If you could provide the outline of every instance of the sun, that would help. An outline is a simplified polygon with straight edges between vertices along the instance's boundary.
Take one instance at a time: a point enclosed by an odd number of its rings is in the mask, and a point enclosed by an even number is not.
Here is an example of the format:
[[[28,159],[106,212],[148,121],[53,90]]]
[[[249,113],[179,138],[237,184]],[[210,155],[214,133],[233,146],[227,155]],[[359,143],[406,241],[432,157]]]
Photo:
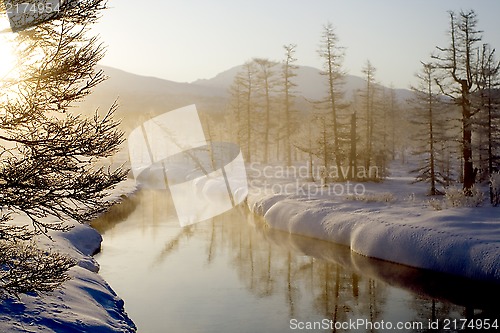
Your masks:
[[[9,28],[9,23],[7,17],[0,17],[0,81],[2,81],[12,77],[15,74],[16,58],[14,51],[13,34]]]

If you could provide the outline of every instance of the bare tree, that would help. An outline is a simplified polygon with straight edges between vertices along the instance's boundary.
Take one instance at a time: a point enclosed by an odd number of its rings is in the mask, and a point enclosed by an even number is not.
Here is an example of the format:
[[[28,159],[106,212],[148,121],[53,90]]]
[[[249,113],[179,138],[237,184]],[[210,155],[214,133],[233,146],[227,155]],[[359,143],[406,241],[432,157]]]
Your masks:
[[[419,85],[411,88],[416,95],[411,102],[414,112],[414,117],[412,123],[418,127],[414,140],[420,145],[414,153],[420,157],[421,164],[418,169],[414,170],[417,174],[416,181],[421,181],[428,182],[430,186],[428,194],[433,195],[442,194],[436,187],[438,183],[444,185],[446,182],[445,175],[439,173],[437,169],[438,159],[438,150],[436,146],[438,142],[443,141],[443,133],[439,133],[437,125],[438,121],[438,112],[442,110],[442,104],[437,93],[439,89],[435,84],[436,69],[432,63],[426,63],[422,62],[422,72],[415,74],[419,81]]]
[[[365,141],[366,139],[365,147],[364,166],[366,170],[369,170],[372,163],[373,156],[374,130],[375,118],[374,114],[375,112],[374,108],[375,90],[375,75],[376,69],[368,59],[365,66],[362,70],[362,73],[365,74],[366,87],[362,97],[364,98],[365,118],[366,126]]]
[[[291,140],[293,124],[292,114],[293,100],[294,97],[293,90],[297,85],[293,82],[293,78],[297,75],[295,71],[298,67],[295,63],[297,59],[294,57],[296,46],[295,44],[284,45],[285,53],[285,59],[282,65],[282,73],[283,87],[284,99],[285,125],[286,132],[285,135],[285,146],[286,162],[287,166],[291,166]]]
[[[254,131],[252,123],[254,119],[254,112],[256,108],[255,99],[257,80],[257,69],[254,61],[247,61],[243,66],[240,72],[235,77],[232,85],[230,88],[231,99],[232,103],[231,107],[236,114],[238,140],[244,149],[245,155],[245,159],[249,164],[252,160],[252,147],[254,135]]]
[[[344,83],[344,78],[345,74],[342,68],[343,56],[344,58],[343,48],[339,46],[338,37],[331,23],[329,23],[323,27],[323,32],[321,38],[321,43],[318,52],[323,61],[324,71],[320,73],[326,77],[328,91],[325,101],[326,107],[331,116],[331,122],[333,145],[333,155],[337,169],[341,171],[341,152],[339,111],[342,107],[341,102],[343,95],[342,87]],[[325,159],[325,168],[328,168],[328,159]],[[324,156],[330,155],[327,151]],[[341,177],[342,173],[338,172]]]
[[[264,58],[254,58],[253,61],[258,69],[257,76],[258,83],[262,96],[262,101],[264,112],[264,155],[263,162],[267,163],[269,159],[269,148],[271,144],[271,132],[273,124],[277,120],[272,118],[271,113],[274,102],[274,98],[277,80],[275,68],[278,63]],[[275,114],[274,117],[278,115]]]
[[[244,107],[243,94],[243,79],[240,73],[235,76],[232,84],[229,88],[229,113],[230,111],[229,120],[229,124],[233,125],[227,127],[231,129],[232,135],[240,147],[242,146],[243,140],[243,130],[242,126],[243,122]]]
[[[498,163],[498,156],[494,150],[500,146],[499,138],[496,134],[498,130],[498,124],[500,108],[500,62],[495,59],[495,49],[492,49],[488,44],[484,44],[481,51],[480,60],[480,70],[477,84],[479,88],[481,115],[480,113],[480,117],[486,120],[482,124],[486,131],[480,130],[480,133],[485,132],[487,139],[487,164],[488,176],[492,174]]]
[[[477,44],[482,40],[481,31],[477,30],[477,17],[473,10],[461,11],[458,15],[454,12],[449,12],[450,18],[450,32],[449,30],[450,43],[448,47],[437,47],[439,54],[432,56],[436,61],[437,68],[441,69],[443,73],[443,77],[435,79],[443,93],[452,98],[460,106],[462,115],[462,147],[463,169],[463,188],[466,193],[470,195],[470,190],[474,184],[477,170],[474,169],[473,160],[472,129],[473,115],[471,94],[477,90],[478,63],[479,65]]]
[[[0,245],[3,249],[0,253],[0,291],[15,293],[31,290],[40,291],[52,290],[68,278],[64,272],[74,263],[70,258],[38,249],[31,241],[39,233],[47,234],[51,230],[68,231],[68,220],[86,222],[107,210],[111,204],[106,198],[110,189],[126,178],[127,170],[97,167],[96,162],[111,156],[117,152],[124,136],[113,117],[116,105],[112,106],[104,116],[85,117],[72,112],[71,107],[90,93],[93,88],[105,79],[103,71],[95,71],[95,66],[104,54],[104,49],[96,37],[89,36],[89,28],[98,18],[107,3],[101,0],[64,1],[55,17],[21,31],[16,35],[20,50],[18,67],[20,74],[18,79],[0,84],[0,148]],[[15,215],[25,216],[31,221],[31,225],[16,223]]]
[[[396,137],[398,133],[397,128],[399,124],[400,127],[402,119],[400,115],[400,109],[398,101],[396,95],[396,91],[391,84],[388,106],[388,112],[389,120],[390,132],[386,131],[386,132],[390,137],[390,144],[391,148],[390,151],[391,155],[391,159],[393,162],[396,158],[396,147],[397,137]]]

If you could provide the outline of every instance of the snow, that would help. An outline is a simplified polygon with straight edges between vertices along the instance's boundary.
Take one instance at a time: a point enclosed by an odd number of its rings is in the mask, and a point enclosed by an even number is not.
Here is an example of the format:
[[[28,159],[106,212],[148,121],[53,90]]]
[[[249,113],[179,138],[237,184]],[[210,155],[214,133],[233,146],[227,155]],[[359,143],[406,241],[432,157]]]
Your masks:
[[[435,210],[425,195],[425,184],[412,184],[413,178],[398,170],[393,172],[393,176],[382,183],[351,183],[351,190],[358,184],[358,192],[364,187],[363,193],[348,193],[346,183],[342,194],[339,183],[322,187],[318,184],[292,177],[262,178],[263,173],[257,171],[257,179],[250,179],[251,188],[247,202],[251,210],[263,216],[270,227],[293,233],[329,241],[348,246],[356,253],[367,256],[410,266],[442,272],[479,280],[500,281],[500,208],[491,207],[486,201],[482,207],[453,207],[447,208],[445,198],[438,198],[443,209]],[[268,177],[273,172],[267,172]]]
[[[136,332],[135,325],[127,315],[124,309],[124,303],[98,273],[99,265],[92,256],[99,250],[102,237],[97,231],[88,225],[73,223],[73,228],[68,232],[54,232],[50,234],[53,241],[44,236],[38,237],[37,241],[39,245],[54,249],[67,254],[77,261],[77,265],[70,269],[69,274],[71,278],[60,288],[52,292],[41,295],[37,295],[33,293],[20,295],[20,299],[12,298],[1,300],[0,313],[0,332],[41,332],[45,333],[80,332],[105,333],[118,332]],[[117,186],[109,200],[116,200],[119,196],[136,190],[134,181],[127,181]]]
[[[96,273],[77,266],[70,270],[71,280],[64,284],[62,288],[42,297],[31,295],[22,295],[20,300],[10,299],[3,302],[0,318],[0,331],[5,332],[100,332],[135,332],[134,325],[124,312],[123,307],[123,301],[116,295],[102,278]]]

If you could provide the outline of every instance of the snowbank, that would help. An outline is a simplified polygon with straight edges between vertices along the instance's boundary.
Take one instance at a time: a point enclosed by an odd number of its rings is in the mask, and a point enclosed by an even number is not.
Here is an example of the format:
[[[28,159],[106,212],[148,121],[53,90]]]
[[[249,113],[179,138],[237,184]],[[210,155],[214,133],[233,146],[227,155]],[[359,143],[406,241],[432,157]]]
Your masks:
[[[39,237],[39,244],[67,254],[79,263],[68,272],[71,278],[59,289],[41,296],[33,294],[20,295],[20,299],[11,298],[0,301],[0,332],[41,332],[45,333],[78,332],[106,333],[117,332],[136,332],[135,324],[130,320],[124,310],[124,303],[97,272],[100,267],[92,256],[99,250],[102,239],[101,235],[89,225],[75,224],[70,231],[65,233],[59,232],[51,234],[54,242],[45,237]],[[129,193],[135,190],[135,184],[127,180],[116,189],[113,200],[122,193]]]
[[[348,246],[356,253],[410,266],[458,275],[479,280],[500,281],[500,209],[487,206],[476,208],[453,208],[436,211],[431,208],[424,194],[426,190],[421,185],[410,185],[411,177],[393,177],[382,183],[363,184],[366,192],[361,196],[341,194],[313,183],[296,183],[296,189],[294,193],[288,185],[286,194],[278,193],[264,193],[261,188],[253,188],[247,201],[251,210],[257,214],[264,216],[269,226],[285,231],[329,241]],[[273,186],[273,189],[286,188],[280,179],[281,186]],[[267,184],[273,180],[267,179]]]

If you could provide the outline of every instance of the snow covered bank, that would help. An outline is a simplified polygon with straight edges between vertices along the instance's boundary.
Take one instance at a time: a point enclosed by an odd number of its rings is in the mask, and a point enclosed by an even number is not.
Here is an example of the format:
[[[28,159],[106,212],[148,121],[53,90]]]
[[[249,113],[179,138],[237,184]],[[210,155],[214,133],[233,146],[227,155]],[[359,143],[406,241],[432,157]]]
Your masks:
[[[420,185],[411,185],[411,177],[399,176],[387,179],[384,183],[371,183],[363,184],[363,195],[358,196],[331,189],[336,184],[331,184],[325,189],[318,184],[279,179],[280,180],[265,179],[267,185],[274,181],[281,186],[267,186],[274,189],[275,193],[264,193],[255,181],[247,202],[254,213],[264,216],[269,226],[288,232],[325,240],[349,246],[354,252],[367,256],[415,267],[453,274],[480,280],[500,281],[500,208],[486,206],[478,208],[450,208],[437,211],[432,208],[424,194],[426,189]],[[275,191],[280,188],[287,189],[285,194]],[[295,188],[295,192],[291,190],[292,183]]]
[[[14,298],[0,300],[0,332],[58,332],[90,332],[94,333],[129,332],[136,332],[134,324],[124,311],[124,303],[98,273],[99,265],[92,256],[99,250],[102,239],[101,235],[94,229],[88,225],[74,224],[73,229],[66,233],[52,233],[53,241],[43,237],[39,237],[39,242],[47,247],[69,255],[79,263],[68,272],[71,278],[59,289],[44,295],[21,295],[19,300]],[[135,187],[135,183],[127,181],[119,186],[115,192],[117,197],[122,193],[131,193]]]

